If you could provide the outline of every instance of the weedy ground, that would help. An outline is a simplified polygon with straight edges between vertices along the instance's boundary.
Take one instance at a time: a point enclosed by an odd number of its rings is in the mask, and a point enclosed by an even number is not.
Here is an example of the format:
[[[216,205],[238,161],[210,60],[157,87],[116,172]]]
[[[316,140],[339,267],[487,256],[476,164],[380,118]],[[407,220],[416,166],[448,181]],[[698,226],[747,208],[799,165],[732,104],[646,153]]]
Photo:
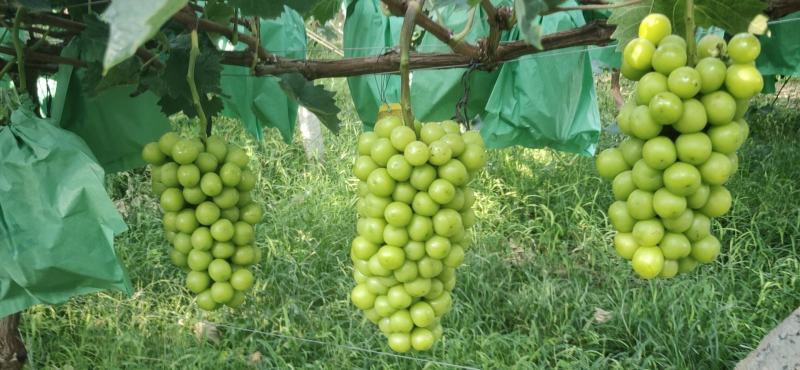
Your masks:
[[[265,209],[265,223],[259,227],[257,244],[264,252],[256,285],[242,309],[205,313],[195,307],[183,286],[182,273],[169,263],[155,198],[149,194],[149,181],[143,169],[108,176],[109,190],[125,216],[130,229],[117,238],[117,250],[133,281],[135,294],[100,293],[76,298],[63,305],[34,307],[25,313],[23,329],[32,368],[330,368],[448,368],[450,364],[482,368],[729,369],[757,345],[760,339],[800,303],[800,100],[781,98],[772,106],[772,95],[757,99],[749,118],[752,135],[740,153],[740,169],[729,185],[735,198],[732,213],[713,222],[724,247],[721,259],[690,274],[666,281],[644,281],[634,277],[628,264],[613,253],[610,226],[604,212],[612,200],[610,185],[598,179],[591,158],[541,149],[513,148],[491,151],[488,169],[474,182],[478,197],[475,242],[458,274],[454,309],[444,320],[445,336],[430,352],[398,357],[391,355],[377,328],[365,321],[347,299],[353,284],[348,249],[355,230],[355,181],[350,172],[359,124],[343,81],[325,82],[337,90],[344,124],[338,136],[325,132],[325,163],[308,162],[300,143],[284,144],[275,130],[261,143],[254,142],[232,121],[219,120],[216,132],[248,148],[260,178],[256,192]],[[597,81],[604,127],[613,121],[613,107],[605,78]],[[617,143],[621,138],[604,130],[600,149]],[[186,128],[187,119],[175,119],[175,125]]]

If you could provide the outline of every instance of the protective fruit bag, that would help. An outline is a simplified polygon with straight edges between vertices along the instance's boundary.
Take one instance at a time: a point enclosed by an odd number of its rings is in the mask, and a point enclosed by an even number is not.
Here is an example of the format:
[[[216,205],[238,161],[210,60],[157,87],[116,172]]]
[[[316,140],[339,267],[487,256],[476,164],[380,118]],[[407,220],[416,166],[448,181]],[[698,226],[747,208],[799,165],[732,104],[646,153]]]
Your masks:
[[[128,228],[104,189],[104,171],[83,140],[74,134],[56,127],[50,121],[37,118],[32,112],[19,110],[12,114],[10,126],[0,126],[0,317],[20,311],[32,305],[62,303],[72,296],[110,289],[131,293],[131,283],[113,248],[113,237]]]

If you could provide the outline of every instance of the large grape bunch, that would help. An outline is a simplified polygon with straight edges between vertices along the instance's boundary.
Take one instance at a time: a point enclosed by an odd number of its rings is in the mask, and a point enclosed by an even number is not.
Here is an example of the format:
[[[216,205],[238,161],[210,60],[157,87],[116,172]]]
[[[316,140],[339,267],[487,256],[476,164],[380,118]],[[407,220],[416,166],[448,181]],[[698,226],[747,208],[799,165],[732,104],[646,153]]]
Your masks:
[[[425,124],[413,129],[402,124],[402,120],[396,116],[386,116],[376,123],[374,132],[364,132],[358,139],[358,155],[353,168],[354,174],[360,179],[359,188],[357,236],[351,243],[351,257],[355,268],[353,274],[357,284],[351,292],[351,301],[387,336],[389,348],[397,352],[429,350],[442,334],[441,317],[451,309],[453,289],[456,281],[455,268],[462,264],[470,241],[467,231],[476,221],[472,208],[475,199],[472,190],[466,186],[487,161],[483,142],[478,132],[470,131],[462,134],[459,125],[453,121]]]
[[[737,151],[749,135],[749,127],[743,118],[750,99],[763,88],[763,79],[753,63],[760,52],[760,44],[755,36],[745,33],[734,35],[727,44],[720,36],[707,35],[697,43],[697,64],[692,66],[687,57],[687,44],[683,38],[671,34],[670,20],[662,14],[650,14],[640,23],[639,36],[625,46],[621,71],[626,78],[638,81],[630,101],[625,104],[617,117],[620,130],[630,136],[617,147],[605,150],[597,156],[596,165],[600,176],[611,181],[615,201],[608,210],[610,221],[617,232],[613,241],[616,252],[622,257],[632,261],[633,270],[644,279],[667,278],[692,271],[699,263],[710,263],[718,257],[722,244],[711,232],[711,218],[724,215],[731,209],[732,195],[724,185],[738,168]]]
[[[190,139],[182,138],[174,132],[167,132],[158,141],[145,145],[142,155],[144,160],[150,164],[153,191],[160,199],[166,239],[171,243],[170,258],[175,265],[188,271],[185,283],[187,289],[196,294],[196,305],[205,310],[212,311],[224,304],[232,308],[240,306],[245,300],[244,293],[254,285],[254,274],[248,267],[258,263],[261,251],[255,246],[255,225],[262,220],[262,208],[251,199],[251,191],[256,185],[256,176],[248,167],[249,157],[243,149],[216,136],[209,136],[204,143],[198,138]]]

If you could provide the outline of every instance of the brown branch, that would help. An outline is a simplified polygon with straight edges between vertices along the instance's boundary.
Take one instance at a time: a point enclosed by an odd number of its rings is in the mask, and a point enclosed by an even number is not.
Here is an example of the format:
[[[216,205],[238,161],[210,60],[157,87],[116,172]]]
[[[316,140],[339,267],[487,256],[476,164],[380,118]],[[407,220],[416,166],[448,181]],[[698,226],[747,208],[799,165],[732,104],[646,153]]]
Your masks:
[[[184,10],[180,11],[173,16],[173,20],[184,25],[186,28],[191,28],[197,25],[198,30],[215,33],[223,35],[230,40],[234,38],[234,33],[233,29],[209,20],[197,18],[193,11],[187,12],[185,7]],[[259,44],[257,38],[245,34],[239,33],[238,40],[245,43],[252,50],[257,50],[260,59],[269,62],[275,62],[281,59],[270,53]]]
[[[259,76],[298,72],[310,80],[333,77],[347,77],[381,73],[395,73],[399,68],[399,55],[395,52],[384,55],[336,60],[300,60],[277,58],[263,58],[256,68],[255,74]],[[585,45],[602,45],[610,42],[614,27],[602,21],[596,21],[578,28],[548,35],[541,39],[545,50],[538,50],[523,41],[518,41],[500,45],[497,50],[494,61],[502,63],[522,56],[555,49]],[[411,70],[434,68],[451,68],[468,66],[476,60],[471,55],[443,53],[410,54],[409,66]],[[66,58],[44,53],[26,52],[29,64],[51,69],[54,64],[67,64],[80,67],[86,66],[84,62],[76,59]],[[26,20],[45,24],[80,32],[82,24],[51,14],[33,13],[26,16]],[[800,10],[800,0],[770,0],[770,6],[765,13],[771,18],[779,18],[789,13]],[[252,66],[252,52],[223,52],[223,63],[233,65]],[[232,36],[233,30],[209,21],[200,20],[198,25],[201,30]],[[449,32],[425,16],[420,14],[417,19],[418,24],[424,19],[444,31],[444,36],[449,37]],[[496,10],[503,23],[508,21],[507,8],[500,8]],[[403,0],[381,0],[392,6],[399,6],[404,10],[405,6],[399,3]],[[0,53],[14,55],[12,48],[0,47]],[[179,23],[184,23],[188,20],[179,12],[177,16]],[[601,1],[585,0],[580,3],[598,3]],[[482,64],[481,69],[492,68],[492,65]],[[248,42],[252,42],[251,37],[245,37]]]
[[[497,8],[497,17],[500,29],[504,31],[511,30],[515,24],[512,22],[514,17],[514,11],[513,7],[506,6]]]
[[[338,60],[284,60],[269,64],[260,64],[256,69],[256,75],[261,76],[298,72],[310,80],[322,78],[337,77],[349,77],[369,74],[384,73],[394,73],[399,69],[400,61],[400,56],[397,52],[384,55],[358,58],[350,58]],[[613,25],[608,25],[603,21],[595,21],[582,27],[552,34],[544,37],[542,41],[545,50],[539,50],[523,41],[519,41],[501,45],[497,51],[496,62],[505,62],[527,55],[549,50],[576,46],[605,44],[611,41],[610,36],[614,29]],[[467,66],[474,61],[471,57],[453,53],[420,53],[410,55],[409,66],[410,70],[436,68],[450,68]],[[492,65],[482,65],[483,69],[492,68]],[[225,58],[226,62],[235,62],[230,58]]]
[[[25,48],[25,57],[26,61],[42,63],[51,63],[71,65],[77,67],[86,67],[87,63],[81,60],[70,58],[62,57],[58,55],[36,52]],[[15,55],[15,51],[14,48],[0,46],[0,53],[11,55]]]
[[[771,0],[767,9],[766,14],[772,19],[781,18],[789,14],[800,10],[800,0]]]
[[[29,24],[41,24],[60,28],[75,34],[82,32],[85,28],[84,24],[67,18],[52,14],[37,12],[29,13],[24,17],[24,21]]]
[[[468,56],[474,59],[480,58],[481,53],[478,47],[462,40],[456,40],[452,38],[452,32],[448,29],[439,24],[424,14],[420,13],[416,19],[416,24],[418,25],[433,35],[438,39],[449,46],[455,53]],[[381,0],[389,9],[392,14],[396,16],[404,16],[407,9],[406,1],[396,0]]]
[[[21,320],[21,313],[16,313],[0,319],[0,369],[22,369],[27,359],[27,352],[21,338],[18,327]]]
[[[498,18],[498,14],[496,9],[491,2],[491,0],[481,0],[481,6],[486,13],[490,30],[489,35],[485,43],[484,51],[487,61],[493,60],[500,40],[500,24]]]
[[[611,36],[616,26],[607,24],[604,20],[596,20],[581,27],[551,34],[542,38],[543,50],[538,50],[532,45],[522,40],[516,41],[501,45],[498,49],[497,56],[498,60],[506,61],[515,59],[522,56],[550,50],[575,46],[596,45],[604,45],[612,41]]]
[[[24,21],[30,24],[32,23],[45,25],[64,29],[68,33],[79,34],[86,28],[85,24],[67,18],[52,14],[42,13],[30,13],[25,16]],[[163,63],[155,57],[155,55],[143,47],[141,47],[136,50],[136,56],[140,58],[143,62],[149,62],[150,65],[157,69],[163,69],[164,67]]]

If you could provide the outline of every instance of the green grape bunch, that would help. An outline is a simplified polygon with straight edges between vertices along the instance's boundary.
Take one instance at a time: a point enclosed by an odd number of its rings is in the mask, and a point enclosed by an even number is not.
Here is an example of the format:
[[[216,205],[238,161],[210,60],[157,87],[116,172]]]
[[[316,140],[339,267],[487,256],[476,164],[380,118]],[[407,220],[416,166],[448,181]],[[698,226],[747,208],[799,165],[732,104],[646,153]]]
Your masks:
[[[212,311],[224,305],[234,308],[238,307],[245,301],[245,294],[254,284],[255,278],[251,267],[261,260],[261,250],[255,246],[255,226],[262,221],[263,211],[252,199],[251,192],[255,188],[257,177],[248,165],[250,158],[243,149],[216,136],[209,136],[204,142],[198,138],[181,138],[176,132],[168,132],[157,141],[145,145],[141,156],[150,166],[153,193],[159,197],[163,216],[162,220],[166,238],[171,245],[169,255],[173,264],[187,271],[185,287],[196,295],[196,304],[203,310]]]
[[[612,190],[615,200],[608,209],[608,216],[615,231],[613,245],[618,255],[631,261],[633,269],[642,279],[669,278],[692,271],[699,263],[712,263],[721,252],[721,242],[711,233],[711,219],[728,213],[732,205],[732,195],[724,185],[738,169],[737,151],[749,136],[749,127],[744,118],[750,99],[762,90],[765,82],[754,64],[761,48],[758,39],[750,33],[736,34],[728,42],[716,35],[707,35],[697,42],[697,62],[694,66],[689,59],[686,40],[673,34],[669,19],[661,14],[650,14],[640,24],[638,37],[625,45],[621,72],[626,78],[637,81],[633,94],[621,109],[617,119],[620,130],[628,137],[616,147],[604,150],[596,157],[596,167],[601,177],[612,182]]]
[[[474,131],[461,132],[460,126],[454,121],[420,124],[414,129],[403,125],[399,116],[387,116],[377,121],[374,132],[361,133],[357,143],[358,155],[352,171],[359,180],[357,235],[351,242],[351,256],[354,266],[353,276],[356,283],[350,294],[351,302],[386,336],[390,348],[397,352],[429,350],[442,335],[441,317],[452,308],[452,294],[456,280],[455,269],[462,264],[471,240],[467,230],[475,224],[475,215],[471,207],[475,201],[474,193],[468,186],[469,182],[486,163],[485,147],[480,135]]]

